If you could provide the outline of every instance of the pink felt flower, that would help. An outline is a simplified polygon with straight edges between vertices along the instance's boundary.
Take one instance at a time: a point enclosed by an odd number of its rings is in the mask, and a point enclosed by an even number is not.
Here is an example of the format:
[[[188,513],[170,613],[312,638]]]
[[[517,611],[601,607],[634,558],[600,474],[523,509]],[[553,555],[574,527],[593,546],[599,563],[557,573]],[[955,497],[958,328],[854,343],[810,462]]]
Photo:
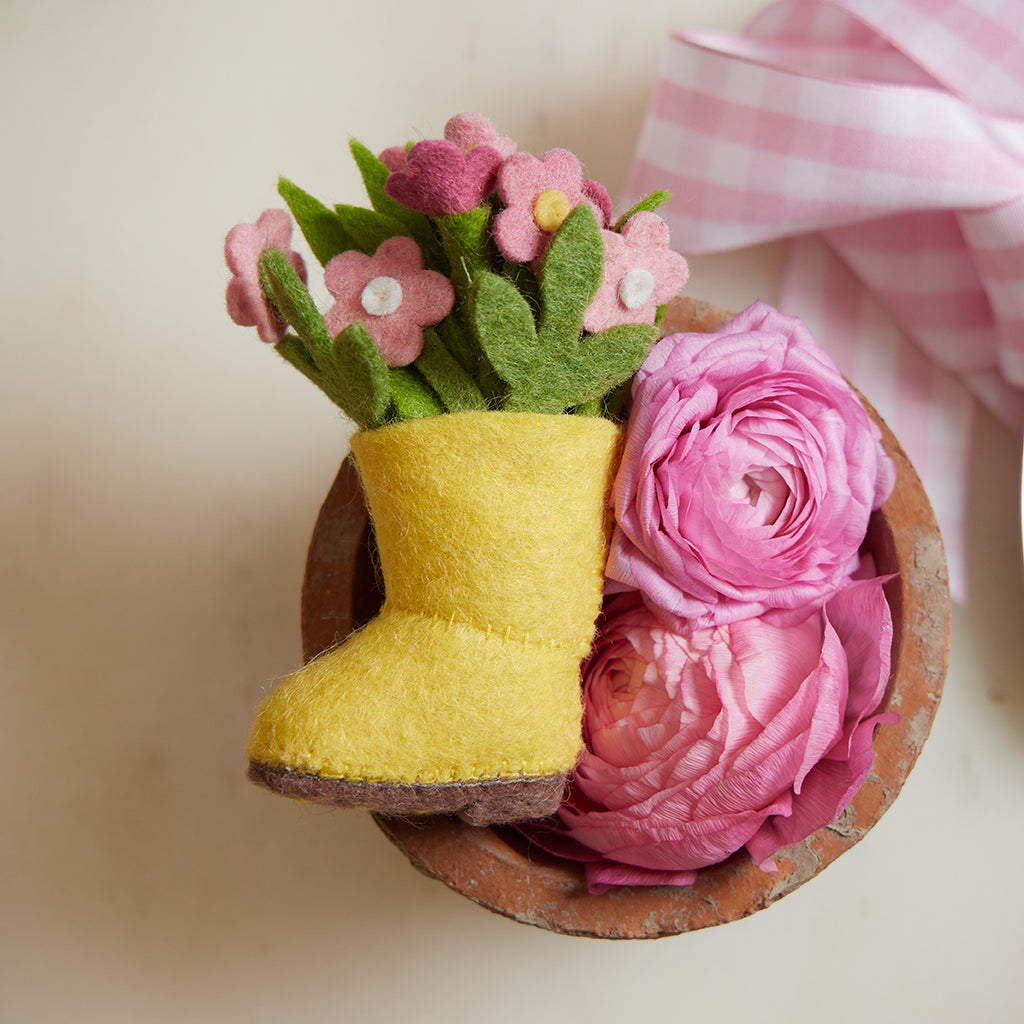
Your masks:
[[[389,171],[393,172],[405,170],[407,159],[407,147],[403,145],[395,145],[387,148],[379,154],[379,158]]]
[[[480,145],[465,153],[456,143],[444,139],[422,141],[408,150],[404,169],[393,171],[385,181],[385,192],[402,205],[432,217],[464,213],[479,206],[495,189],[498,168],[502,159],[500,153],[490,146]]]
[[[443,134],[445,139],[459,147],[465,154],[480,146],[486,146],[497,151],[502,159],[506,158],[516,152],[516,143],[511,138],[498,135],[491,121],[482,114],[470,112],[464,112],[456,115],[449,119],[445,126]],[[407,146],[392,146],[381,152],[379,158],[391,172],[405,171],[407,166]]]
[[[449,119],[444,128],[444,138],[458,145],[465,153],[479,146],[484,145],[496,149],[504,160],[516,152],[517,146],[514,140],[505,136],[499,136],[490,120],[482,114],[471,112],[464,112],[456,115]]]
[[[540,158],[520,152],[505,160],[498,173],[498,193],[505,207],[494,220],[494,239],[505,259],[519,263],[529,263],[544,253],[551,237],[572,210],[581,202],[587,202],[592,208],[601,227],[607,227],[611,214],[611,203],[606,191],[600,184],[583,179],[580,161],[568,150],[554,149]]]
[[[669,230],[667,224],[653,212],[642,211],[630,218],[620,233],[606,230],[602,232],[605,248],[605,267],[602,285],[585,315],[584,330],[594,333],[622,323],[654,323],[658,306],[675,296],[687,281],[689,272],[686,260],[669,248]]]
[[[646,603],[678,632],[745,619],[772,609],[794,609],[834,593],[855,566],[871,511],[885,501],[895,481],[895,467],[882,450],[879,432],[844,379],[801,322],[758,302],[713,334],[678,334],[655,344],[634,380],[632,408],[623,457],[613,488],[616,523],[606,569],[608,593],[639,589]]]
[[[226,263],[233,275],[227,287],[226,300],[228,314],[235,323],[244,326],[256,326],[261,340],[272,345],[282,340],[288,326],[276,310],[266,299],[259,279],[258,262],[260,256],[266,249],[277,248],[283,251],[301,279],[306,282],[306,270],[302,256],[291,250],[292,222],[286,211],[278,209],[268,209],[261,214],[255,224],[240,224],[231,229],[226,238],[224,251]]]
[[[389,366],[405,366],[417,358],[423,348],[423,327],[437,323],[451,311],[455,297],[451,282],[439,272],[423,269],[423,257],[416,243],[410,238],[397,236],[383,242],[371,257],[355,250],[343,252],[331,259],[325,267],[325,284],[337,301],[324,318],[330,334],[334,337],[352,323],[362,323],[379,347]]]
[[[672,633],[632,595],[614,599],[583,677],[585,750],[580,756],[569,796],[554,821],[526,826],[526,835],[551,852],[584,862],[591,892],[628,884],[692,884],[701,868],[720,862],[745,846],[764,871],[775,871],[771,856],[834,821],[864,781],[872,763],[874,726],[898,720],[894,714],[875,714],[889,678],[892,623],[880,578],[851,581],[824,605],[806,609],[786,626],[755,618],[682,636]]]

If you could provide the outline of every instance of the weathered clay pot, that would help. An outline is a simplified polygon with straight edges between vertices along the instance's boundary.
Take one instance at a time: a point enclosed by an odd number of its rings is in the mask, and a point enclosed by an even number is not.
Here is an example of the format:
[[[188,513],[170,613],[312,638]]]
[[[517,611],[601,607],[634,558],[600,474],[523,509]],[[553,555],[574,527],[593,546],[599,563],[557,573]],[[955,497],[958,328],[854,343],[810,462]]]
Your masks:
[[[779,875],[763,874],[744,852],[701,872],[693,887],[622,887],[599,897],[588,894],[581,866],[546,855],[507,828],[476,828],[448,816],[408,819],[375,817],[377,824],[419,870],[491,910],[523,922],[562,933],[607,938],[655,938],[737,920],[766,907],[813,877],[866,834],[896,798],[928,735],[945,679],[950,629],[950,606],[942,541],[921,482],[892,433],[869,407],[882,430],[884,446],[897,465],[897,484],[891,499],[872,517],[866,542],[881,573],[899,573],[885,588],[894,618],[893,670],[884,705],[900,715],[900,723],[877,730],[874,743],[875,759],[871,775],[838,821],[776,858]],[[356,471],[346,459],[324,503],[310,545],[303,591],[302,624],[304,655],[309,660],[376,615],[382,599],[371,555],[372,537]],[[714,331],[728,318],[723,311],[700,301],[676,300],[666,317],[665,332]]]

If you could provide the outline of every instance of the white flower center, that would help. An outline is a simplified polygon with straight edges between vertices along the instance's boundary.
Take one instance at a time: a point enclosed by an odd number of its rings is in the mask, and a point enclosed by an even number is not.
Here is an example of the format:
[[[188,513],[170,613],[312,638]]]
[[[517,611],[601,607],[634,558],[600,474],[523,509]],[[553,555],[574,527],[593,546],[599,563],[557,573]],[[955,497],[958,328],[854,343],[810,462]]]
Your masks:
[[[623,306],[629,310],[636,310],[645,304],[650,298],[653,293],[656,283],[653,274],[645,268],[635,268],[627,273],[623,278],[618,289],[618,297]]]
[[[394,278],[387,276],[380,276],[371,280],[362,291],[360,299],[363,309],[369,314],[375,316],[383,316],[393,313],[399,308],[403,297],[401,284]]]

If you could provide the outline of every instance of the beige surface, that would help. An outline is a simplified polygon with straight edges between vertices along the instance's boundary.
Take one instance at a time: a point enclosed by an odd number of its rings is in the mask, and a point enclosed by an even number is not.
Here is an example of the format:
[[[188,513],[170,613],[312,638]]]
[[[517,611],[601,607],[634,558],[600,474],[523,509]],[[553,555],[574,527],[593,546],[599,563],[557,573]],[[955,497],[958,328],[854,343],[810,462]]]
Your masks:
[[[243,745],[264,685],[299,661],[298,596],[304,553],[316,510],[344,452],[348,431],[323,397],[223,314],[221,245],[225,229],[272,204],[279,171],[334,201],[359,202],[361,193],[345,149],[349,131],[375,146],[439,131],[450,112],[481,108],[531,151],[568,145],[613,192],[620,188],[667,30],[678,25],[734,30],[757,5],[749,0],[564,3],[294,3],[242,3],[10,2],[0,4],[0,122],[4,127],[5,240],[0,257],[4,367],[0,379],[0,730],[8,768],[0,800],[0,1021],[9,1022],[462,1021],[822,1020],[858,1020],[1011,1021],[1023,1014],[1024,900],[1016,860],[1024,841],[1024,699],[1017,444],[985,420],[973,479],[971,607],[956,611],[951,675],[932,738],[897,804],[865,841],[803,889],[746,922],[653,943],[602,944],[552,935],[496,918],[415,873],[362,814],[293,807],[246,784]],[[779,250],[693,260],[692,292],[731,308],[775,295]]]

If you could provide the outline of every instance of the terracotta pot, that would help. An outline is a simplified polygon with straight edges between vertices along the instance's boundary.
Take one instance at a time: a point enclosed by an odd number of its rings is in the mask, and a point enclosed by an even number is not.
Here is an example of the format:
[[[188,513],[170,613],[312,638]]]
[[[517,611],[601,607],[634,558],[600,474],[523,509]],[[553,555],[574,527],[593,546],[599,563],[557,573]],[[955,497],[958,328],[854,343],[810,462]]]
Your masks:
[[[743,850],[719,865],[702,870],[692,887],[622,887],[599,897],[588,894],[581,866],[546,855],[507,828],[477,828],[443,816],[409,819],[374,817],[378,825],[418,869],[479,904],[515,920],[562,933],[607,938],[650,938],[671,935],[740,919],[766,907],[804,883],[860,840],[894,801],[917,758],[930,729],[945,679],[950,631],[950,607],[943,544],[922,484],[892,433],[868,405],[883,434],[883,443],[899,471],[895,491],[883,508],[872,516],[866,543],[882,573],[899,573],[885,588],[894,618],[893,670],[884,706],[899,713],[900,723],[877,730],[874,743],[875,759],[871,774],[839,820],[776,858],[779,875],[763,874]],[[307,661],[377,614],[382,598],[373,567],[372,538],[356,470],[346,459],[322,507],[309,550],[302,600],[303,648]],[[665,332],[715,330],[729,317],[722,310],[695,300],[676,300],[666,317]]]

